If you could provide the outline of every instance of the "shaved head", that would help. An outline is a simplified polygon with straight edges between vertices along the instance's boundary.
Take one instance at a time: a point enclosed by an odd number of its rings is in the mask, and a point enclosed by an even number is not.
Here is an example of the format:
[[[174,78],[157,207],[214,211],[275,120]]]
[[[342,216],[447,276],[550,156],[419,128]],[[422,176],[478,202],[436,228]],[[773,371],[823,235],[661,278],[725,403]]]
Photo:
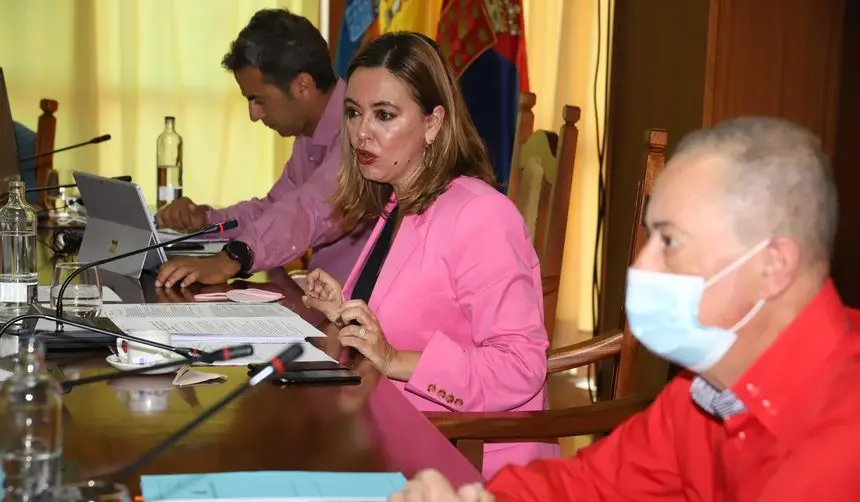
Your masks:
[[[829,162],[822,150],[818,138],[804,128],[785,120],[774,118],[746,117],[723,122],[711,128],[699,130],[685,137],[675,150],[675,157],[710,157],[726,169],[722,174],[725,207],[732,220],[739,239],[749,246],[771,237],[788,237],[795,241],[800,249],[802,263],[809,265],[828,264],[833,249],[837,223],[837,196]]]

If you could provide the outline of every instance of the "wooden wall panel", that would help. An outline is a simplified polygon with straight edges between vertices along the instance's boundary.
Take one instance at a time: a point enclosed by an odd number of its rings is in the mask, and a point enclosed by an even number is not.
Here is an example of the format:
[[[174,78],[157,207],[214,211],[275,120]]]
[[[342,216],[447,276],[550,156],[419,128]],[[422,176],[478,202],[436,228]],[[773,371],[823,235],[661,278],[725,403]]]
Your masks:
[[[648,0],[616,0],[615,7],[607,147],[608,210],[603,255],[604,292],[600,306],[602,330],[623,329],[620,307],[626,275],[626,266],[631,239],[637,184],[643,168],[644,134],[646,129],[656,127],[669,130],[669,149],[681,135],[700,127],[705,70],[704,57],[707,39],[708,0]]]
[[[715,54],[714,63],[708,67],[709,79],[703,113],[703,126],[741,115],[777,115],[805,125],[821,136],[826,149],[831,155],[834,151],[838,84],[841,64],[842,26],[845,0],[720,0],[711,2],[711,14],[717,21],[710,26],[709,41]]]
[[[615,9],[607,149],[608,210],[603,251],[603,292],[600,305],[600,332],[623,328],[622,302],[629,249],[631,245],[637,185],[644,168],[645,130],[653,127],[668,128],[670,149],[680,135],[700,127],[705,70],[704,58],[707,42],[707,34],[703,27],[707,24],[708,0],[616,0]],[[638,380],[636,386],[650,387],[665,379],[667,364],[643,350],[638,353],[635,371],[636,375],[651,374],[653,378]],[[601,391],[610,388],[611,369],[603,365],[598,368],[598,385]]]
[[[631,241],[635,192],[641,173],[644,129],[661,127],[669,131],[669,154],[684,135],[697,128],[742,115],[762,115],[781,116],[803,124],[822,137],[827,153],[834,153],[839,136],[842,162],[851,172],[852,186],[860,186],[860,136],[857,129],[857,99],[843,97],[843,106],[854,106],[854,114],[844,114],[838,135],[836,127],[842,59],[844,0],[616,0],[608,131],[608,181],[609,191],[607,224],[604,242],[600,331],[619,329],[623,318],[620,309],[626,275],[627,254]],[[841,236],[844,243],[860,232],[860,197],[852,208],[852,227]],[[852,271],[851,287],[860,301],[860,268],[843,266]],[[854,262],[860,257],[860,237],[851,244]],[[855,61],[851,86],[859,88]],[[851,0],[854,18],[860,0]],[[655,371],[665,370],[665,366],[654,365]]]
[[[833,161],[835,177],[839,192],[840,221],[833,261],[832,275],[844,302],[853,307],[860,308],[860,198],[856,194],[860,186],[860,91],[860,18],[860,2],[852,0],[847,5],[843,32],[844,40],[840,89],[839,109],[836,149]]]

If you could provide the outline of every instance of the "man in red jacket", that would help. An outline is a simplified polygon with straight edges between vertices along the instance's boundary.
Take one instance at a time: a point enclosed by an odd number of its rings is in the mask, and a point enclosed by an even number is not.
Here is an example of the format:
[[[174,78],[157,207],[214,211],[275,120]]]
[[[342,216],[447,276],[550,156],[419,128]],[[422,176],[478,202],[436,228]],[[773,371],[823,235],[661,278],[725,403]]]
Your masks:
[[[465,486],[457,492],[435,471],[423,472],[390,500],[405,501],[734,501],[774,502],[860,499],[860,314],[844,307],[829,277],[829,262],[836,230],[837,202],[831,171],[817,139],[806,130],[781,119],[740,118],[692,134],[683,140],[656,183],[645,219],[651,236],[628,273],[625,309],[632,332],[647,349],[690,370],[672,381],[649,408],[618,427],[613,433],[569,459],[538,461],[524,467],[507,466],[484,486]]]

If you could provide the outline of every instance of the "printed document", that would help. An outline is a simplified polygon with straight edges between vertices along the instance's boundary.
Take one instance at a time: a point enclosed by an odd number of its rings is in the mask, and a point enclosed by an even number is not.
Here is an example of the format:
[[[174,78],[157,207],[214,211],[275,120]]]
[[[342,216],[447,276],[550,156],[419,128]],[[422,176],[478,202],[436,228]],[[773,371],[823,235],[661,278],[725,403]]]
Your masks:
[[[161,304],[107,304],[102,306],[101,313],[123,331],[160,330],[171,333],[173,344],[183,341],[210,342],[281,343],[325,335],[291,310],[279,304],[199,303],[165,303]]]

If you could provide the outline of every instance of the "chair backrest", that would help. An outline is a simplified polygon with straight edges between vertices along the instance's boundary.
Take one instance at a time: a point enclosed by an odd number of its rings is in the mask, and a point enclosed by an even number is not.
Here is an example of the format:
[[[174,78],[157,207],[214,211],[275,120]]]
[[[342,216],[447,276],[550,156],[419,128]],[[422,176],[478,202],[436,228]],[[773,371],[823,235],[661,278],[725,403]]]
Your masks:
[[[655,179],[663,169],[665,162],[665,151],[668,139],[668,132],[663,129],[648,129],[645,134],[646,145],[641,177],[638,185],[633,232],[628,262],[632,266],[637,255],[646,244],[648,239],[648,234],[644,219],[646,210],[653,188]],[[620,359],[613,389],[613,400],[629,396],[632,392],[636,356],[639,346],[625,320],[625,325],[621,344]],[[622,298],[622,313],[624,307]]]
[[[544,277],[558,277],[561,272],[578,137],[577,123],[581,115],[580,108],[566,105],[562,110],[563,122],[559,135],[548,131],[536,131],[518,147],[519,160],[510,177],[517,180],[513,200],[525,220],[541,265],[541,272]],[[550,340],[553,334],[558,291],[554,290],[544,297],[545,323]]]
[[[534,122],[535,118],[532,110],[536,103],[536,94],[529,92],[525,92],[520,94],[518,115],[517,122],[517,135],[515,139],[511,162],[510,175],[507,189],[507,193],[510,199],[516,201],[520,182],[521,171],[519,168],[519,164],[521,156],[520,151],[521,146],[531,137],[534,131]]]
[[[40,108],[42,112],[38,120],[36,135],[36,145],[35,154],[40,155],[54,150],[57,122],[54,114],[58,109],[58,101],[49,99],[42,99],[40,102]],[[36,159],[36,176],[37,186],[41,187],[57,183],[48,183],[57,176],[52,177],[53,167],[53,155],[46,155]],[[41,191],[39,200],[42,206],[46,206],[48,194],[46,191]]]

